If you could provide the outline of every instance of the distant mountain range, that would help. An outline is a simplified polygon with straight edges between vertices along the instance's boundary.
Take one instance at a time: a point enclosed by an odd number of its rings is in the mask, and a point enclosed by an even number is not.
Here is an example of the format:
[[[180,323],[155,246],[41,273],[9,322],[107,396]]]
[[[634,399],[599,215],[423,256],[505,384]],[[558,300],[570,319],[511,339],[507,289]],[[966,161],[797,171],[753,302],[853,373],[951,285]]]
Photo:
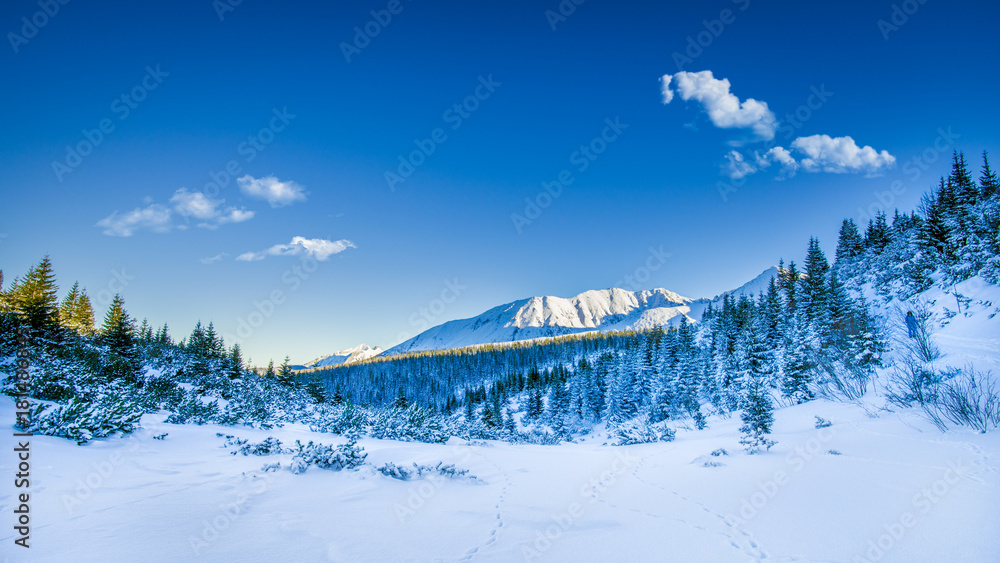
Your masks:
[[[766,290],[770,279],[778,276],[777,267],[771,267],[740,287],[712,298],[691,299],[665,289],[630,291],[618,288],[587,291],[571,298],[540,296],[523,299],[495,307],[475,317],[447,322],[429,329],[408,340],[385,351],[363,345],[326,356],[308,363],[305,367],[323,367],[358,361],[380,354],[391,355],[425,350],[446,349],[490,343],[510,342],[594,331],[638,330],[664,326],[677,326],[684,317],[693,322],[699,321],[708,304],[721,300],[727,293],[736,298],[742,295],[755,295]]]
[[[601,290],[591,290],[570,298],[546,296],[533,297],[498,306],[472,318],[452,321],[436,326],[386,351],[387,355],[426,350],[454,348],[479,344],[517,341],[594,331],[639,330],[663,326],[677,326],[683,316],[693,322],[699,321],[708,303],[721,299],[725,293],[714,298],[691,299],[665,289],[633,291],[612,288]],[[770,279],[777,276],[777,268],[772,267],[742,286],[727,293],[737,297],[743,294],[755,294],[765,290]]]
[[[296,366],[303,369],[326,367],[365,360],[383,353],[383,350],[377,346],[371,348],[366,344],[360,344],[360,345],[320,357],[307,363],[302,366]]]

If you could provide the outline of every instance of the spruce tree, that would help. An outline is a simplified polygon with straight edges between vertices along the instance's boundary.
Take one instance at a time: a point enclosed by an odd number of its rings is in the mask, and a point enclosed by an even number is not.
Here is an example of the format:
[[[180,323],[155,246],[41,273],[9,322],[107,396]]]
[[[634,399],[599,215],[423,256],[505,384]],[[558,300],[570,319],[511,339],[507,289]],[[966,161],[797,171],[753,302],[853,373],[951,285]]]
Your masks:
[[[846,262],[858,257],[864,251],[865,245],[855,222],[851,219],[844,219],[839,234],[838,245],[836,250],[835,261],[838,263]]]
[[[805,279],[803,281],[803,287],[806,299],[806,309],[809,320],[817,327],[821,327],[824,323],[824,316],[827,305],[828,282],[827,278],[830,268],[824,253],[821,249],[817,237],[810,238],[806,261]]]
[[[100,335],[101,341],[113,351],[124,357],[130,357],[134,350],[135,331],[134,322],[127,312],[124,307],[124,301],[120,294],[116,294],[106,314]]]
[[[52,341],[57,341],[59,336],[59,312],[57,296],[58,288],[55,281],[55,277],[49,257],[45,256],[40,262],[27,273],[23,280],[15,279],[8,297],[12,305],[13,312],[18,315],[21,321],[29,327],[34,335]]]
[[[1000,191],[1000,180],[995,172],[989,167],[987,152],[983,151],[983,164],[979,181],[982,199],[989,200],[992,196]]]

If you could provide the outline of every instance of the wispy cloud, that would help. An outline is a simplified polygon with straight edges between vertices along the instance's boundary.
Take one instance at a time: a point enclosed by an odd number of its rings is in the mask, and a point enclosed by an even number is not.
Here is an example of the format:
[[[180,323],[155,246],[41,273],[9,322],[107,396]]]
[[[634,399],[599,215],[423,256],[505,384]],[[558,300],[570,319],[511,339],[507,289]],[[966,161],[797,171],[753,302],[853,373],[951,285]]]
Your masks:
[[[147,229],[156,232],[168,232],[171,228],[171,209],[158,204],[151,204],[144,208],[137,208],[129,212],[123,213],[116,211],[109,216],[99,221],[96,225],[103,228],[103,235],[128,237],[138,230]]]
[[[223,252],[211,257],[200,258],[200,262],[203,264],[211,264],[221,260],[224,258],[229,256],[229,253]]]
[[[306,200],[306,193],[303,187],[292,181],[282,181],[274,176],[268,176],[257,179],[248,174],[236,179],[242,193],[250,197],[265,200],[274,208],[286,206]]]
[[[214,229],[221,225],[246,221],[254,217],[254,212],[242,208],[222,207],[223,199],[212,199],[200,192],[188,192],[186,188],[179,188],[169,200],[170,206],[155,203],[124,213],[117,211],[98,222],[97,226],[103,227],[105,235],[127,237],[142,229],[164,233],[176,228],[183,231],[187,226],[174,224],[174,215],[180,216],[186,221],[193,220],[200,221],[197,226],[203,228]]]
[[[356,247],[351,241],[344,239],[333,241],[322,239],[309,239],[296,235],[288,244],[278,244],[259,252],[246,252],[236,257],[236,261],[245,261],[249,262],[262,260],[269,256],[307,255],[321,261],[327,260],[331,256],[347,249]]]

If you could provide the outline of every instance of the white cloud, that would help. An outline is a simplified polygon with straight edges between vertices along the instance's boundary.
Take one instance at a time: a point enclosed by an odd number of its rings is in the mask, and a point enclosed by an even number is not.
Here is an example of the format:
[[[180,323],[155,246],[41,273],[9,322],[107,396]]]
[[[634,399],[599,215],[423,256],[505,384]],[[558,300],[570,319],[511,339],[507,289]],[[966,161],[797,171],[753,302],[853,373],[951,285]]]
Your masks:
[[[152,204],[144,208],[137,208],[129,212],[122,214],[116,211],[106,218],[99,221],[96,225],[104,228],[103,235],[129,237],[136,231],[142,229],[149,229],[155,232],[168,232],[171,227],[171,210],[159,204]]]
[[[867,176],[874,176],[895,165],[895,158],[884,149],[880,152],[869,146],[859,147],[850,136],[832,138],[827,135],[814,135],[795,139],[791,144],[792,148],[806,156],[800,160],[801,167],[809,172],[852,173],[863,173]]]
[[[218,224],[235,223],[243,222],[252,219],[256,214],[252,211],[248,211],[242,208],[238,209],[234,208],[227,208],[227,214],[219,216],[217,220]]]
[[[674,96],[671,85],[676,84],[677,92],[684,101],[694,100],[701,103],[713,124],[720,128],[736,128],[749,129],[762,140],[769,140],[773,138],[777,127],[777,119],[768,107],[767,103],[750,98],[741,102],[738,97],[730,92],[730,83],[728,79],[716,79],[711,71],[707,70],[693,73],[682,71],[672,75],[666,75],[661,78],[661,89],[664,104],[670,103]]]
[[[727,162],[723,167],[729,177],[735,180],[742,178],[750,174],[757,172],[757,168],[745,160],[743,155],[735,150],[731,150],[725,157]]]
[[[779,178],[792,176],[800,169],[810,173],[862,173],[869,177],[879,175],[882,171],[895,165],[895,158],[885,150],[879,152],[869,146],[859,147],[850,136],[832,138],[826,135],[814,135],[807,137],[800,137],[793,140],[790,146],[796,153],[802,156],[797,160],[790,151],[780,146],[773,147],[763,154],[753,153],[752,163],[745,159],[743,155],[736,151],[730,151],[725,157],[726,163],[723,167],[728,176],[735,180],[768,168],[773,164],[780,166]]]
[[[309,239],[296,235],[288,244],[277,244],[261,252],[247,252],[235,257],[239,261],[258,261],[270,256],[305,255],[310,256],[320,261],[324,261],[332,255],[340,253],[349,248],[357,248],[352,242],[345,239],[334,241],[323,239]]]
[[[218,207],[222,204],[224,200],[212,200],[200,192],[191,193],[184,188],[179,188],[171,198],[170,201],[174,206],[175,211],[182,216],[205,220],[215,219],[219,214]]]
[[[230,255],[226,252],[222,252],[212,257],[201,258],[200,261],[203,264],[211,264],[220,260]]]
[[[175,213],[188,221],[192,219],[202,221],[196,225],[201,228],[214,229],[221,225],[246,221],[254,217],[254,212],[242,208],[228,207],[222,208],[223,199],[215,200],[200,192],[188,192],[186,188],[179,188],[169,200],[171,207],[153,203],[144,208],[138,208],[122,215],[117,211],[110,216],[98,222],[97,225],[105,228],[105,235],[129,237],[138,230],[147,229],[158,232],[168,232],[173,229],[184,230],[188,228],[187,224],[174,225],[173,219]],[[143,201],[151,201],[147,196]]]
[[[264,253],[250,252],[246,252],[236,257],[236,261],[255,261],[262,260],[266,257]]]
[[[237,179],[240,190],[247,196],[265,200],[274,208],[290,205],[296,202],[307,200],[303,187],[292,181],[281,181],[272,175],[256,179],[249,175],[245,175]]]
[[[667,75],[661,76],[661,92],[663,99],[663,104],[669,104],[672,100],[674,96],[673,92],[670,88],[670,84],[672,80],[672,75]]]

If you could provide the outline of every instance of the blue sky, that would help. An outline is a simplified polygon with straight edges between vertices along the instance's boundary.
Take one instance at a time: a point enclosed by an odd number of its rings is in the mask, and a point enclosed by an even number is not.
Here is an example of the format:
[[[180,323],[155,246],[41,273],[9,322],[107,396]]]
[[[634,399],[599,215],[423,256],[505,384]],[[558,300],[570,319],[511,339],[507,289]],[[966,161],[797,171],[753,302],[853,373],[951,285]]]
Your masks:
[[[424,328],[530,295],[570,296],[637,277],[630,289],[665,287],[691,297],[710,296],[743,283],[781,258],[799,260],[814,234],[831,254],[840,220],[885,200],[908,211],[943,172],[952,149],[966,150],[978,170],[980,150],[999,155],[995,25],[1000,9],[988,2],[697,2],[563,2],[537,2],[346,2],[318,7],[308,2],[126,2],[49,4],[14,0],[0,6],[3,132],[0,136],[0,267],[9,279],[50,253],[63,289],[78,279],[100,305],[119,290],[132,313],[185,335],[199,318],[236,337],[256,364],[288,355],[298,362],[363,342],[388,347]],[[732,150],[755,170],[732,173]],[[409,172],[400,159],[416,165],[402,182],[387,180],[386,173]],[[671,75],[666,105],[662,76]],[[215,190],[212,175],[229,183]],[[79,162],[66,147],[82,148]]]

